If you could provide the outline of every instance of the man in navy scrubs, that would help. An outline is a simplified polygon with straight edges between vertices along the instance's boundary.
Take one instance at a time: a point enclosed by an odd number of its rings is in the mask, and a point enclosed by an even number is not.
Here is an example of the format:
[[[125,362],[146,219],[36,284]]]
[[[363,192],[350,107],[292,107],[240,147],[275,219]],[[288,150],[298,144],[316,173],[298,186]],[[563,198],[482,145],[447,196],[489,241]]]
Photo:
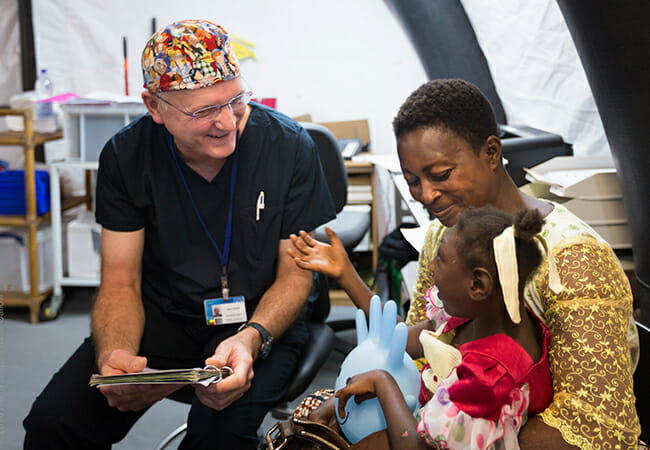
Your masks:
[[[163,385],[87,387],[90,375],[138,372],[147,367],[159,369],[201,367],[205,365],[230,366],[234,373],[218,384],[196,387],[182,448],[255,449],[256,431],[268,409],[282,397],[307,338],[307,301],[313,274],[297,267],[288,255],[289,235],[303,229],[312,230],[336,216],[314,143],[298,124],[274,110],[252,103],[226,30],[208,21],[181,21],[161,29],[147,42],[141,59],[146,90],[141,96],[149,112],[113,136],[102,150],[97,180],[96,219],[102,226],[102,279],[92,317],[92,333],[53,378],[34,404],[25,422],[25,448],[105,448],[122,439],[146,409],[180,387]]]

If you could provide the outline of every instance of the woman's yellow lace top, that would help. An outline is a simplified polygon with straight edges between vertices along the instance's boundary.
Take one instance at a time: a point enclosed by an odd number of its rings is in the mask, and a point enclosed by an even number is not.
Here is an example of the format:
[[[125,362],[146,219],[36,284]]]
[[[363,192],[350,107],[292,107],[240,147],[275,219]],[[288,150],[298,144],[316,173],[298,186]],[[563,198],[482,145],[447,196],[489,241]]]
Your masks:
[[[639,344],[637,331],[632,316],[632,296],[628,280],[611,248],[596,232],[561,205],[554,203],[555,208],[547,217],[542,233],[555,259],[564,290],[556,295],[548,287],[548,261],[544,262],[525,288],[525,299],[529,307],[545,321],[553,334],[549,355],[554,389],[553,403],[539,415],[546,424],[559,430],[566,442],[584,449],[615,449],[636,448],[641,429],[636,412],[631,374],[639,359]],[[434,274],[429,270],[429,266],[447,229],[437,220],[430,225],[424,247],[420,252],[416,284],[406,322],[411,325],[426,320],[424,294],[433,283]]]

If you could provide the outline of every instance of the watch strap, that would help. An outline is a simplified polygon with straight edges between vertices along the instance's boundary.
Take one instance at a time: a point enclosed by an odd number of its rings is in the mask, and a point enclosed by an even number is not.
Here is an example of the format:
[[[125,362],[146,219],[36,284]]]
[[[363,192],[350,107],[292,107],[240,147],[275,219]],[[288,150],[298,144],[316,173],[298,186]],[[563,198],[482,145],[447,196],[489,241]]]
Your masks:
[[[273,338],[269,331],[263,326],[256,322],[246,322],[239,327],[238,332],[250,327],[256,329],[260,333],[262,340],[259,351],[260,355],[262,359],[266,358],[270,352],[273,341]]]

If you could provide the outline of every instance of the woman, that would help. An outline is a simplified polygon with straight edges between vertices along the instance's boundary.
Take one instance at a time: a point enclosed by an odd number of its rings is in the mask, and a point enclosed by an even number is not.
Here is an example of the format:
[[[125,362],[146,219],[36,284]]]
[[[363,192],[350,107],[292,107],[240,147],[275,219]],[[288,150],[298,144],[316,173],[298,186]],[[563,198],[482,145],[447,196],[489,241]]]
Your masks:
[[[608,244],[586,224],[560,205],[531,197],[518,190],[503,166],[501,141],[497,136],[496,120],[488,100],[475,86],[462,80],[432,80],[414,91],[402,106],[393,122],[401,168],[413,198],[420,202],[436,220],[431,223],[418,263],[417,283],[406,322],[411,326],[425,321],[425,293],[434,284],[434,275],[429,266],[446,231],[454,225],[458,215],[470,206],[492,205],[511,214],[522,208],[537,209],[547,221],[542,232],[557,265],[564,290],[556,295],[548,286],[548,254],[537,273],[527,285],[524,294],[527,305],[543,319],[551,330],[552,340],[549,355],[554,391],[553,402],[546,410],[530,419],[520,434],[520,447],[527,448],[628,448],[636,446],[640,431],[632,385],[632,372],[638,360],[638,337],[632,316],[632,296],[627,278]],[[330,232],[331,246],[320,243],[301,233],[300,238],[293,237],[295,249],[289,250],[299,267],[324,273],[334,279],[346,290],[357,306],[367,311],[371,292],[356,273],[336,237]]]

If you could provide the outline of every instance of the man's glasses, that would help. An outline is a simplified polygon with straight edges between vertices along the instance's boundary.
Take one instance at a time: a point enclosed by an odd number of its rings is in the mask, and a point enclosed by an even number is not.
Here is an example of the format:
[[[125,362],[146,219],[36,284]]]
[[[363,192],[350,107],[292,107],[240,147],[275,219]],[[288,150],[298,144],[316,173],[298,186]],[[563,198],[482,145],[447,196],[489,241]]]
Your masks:
[[[153,93],[158,99],[172,107],[183,114],[197,120],[214,120],[220,113],[222,109],[227,108],[233,111],[234,114],[239,115],[243,114],[253,95],[252,91],[244,91],[227,102],[228,103],[205,107],[191,113],[189,113],[176,106],[165,99],[157,93]]]

